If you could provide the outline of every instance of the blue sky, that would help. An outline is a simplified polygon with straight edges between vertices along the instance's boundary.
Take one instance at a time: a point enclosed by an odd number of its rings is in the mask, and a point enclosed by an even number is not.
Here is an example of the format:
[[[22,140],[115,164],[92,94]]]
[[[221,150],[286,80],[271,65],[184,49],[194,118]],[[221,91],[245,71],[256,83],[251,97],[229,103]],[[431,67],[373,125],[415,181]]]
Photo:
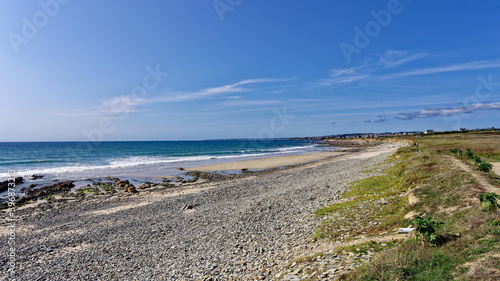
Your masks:
[[[362,132],[406,131],[432,129],[440,130],[500,126],[500,1],[385,1],[320,1],[209,0],[205,1],[57,0],[26,1],[4,0],[0,2],[0,88],[2,109],[0,113],[0,141],[139,140],[160,140],[310,136]]]

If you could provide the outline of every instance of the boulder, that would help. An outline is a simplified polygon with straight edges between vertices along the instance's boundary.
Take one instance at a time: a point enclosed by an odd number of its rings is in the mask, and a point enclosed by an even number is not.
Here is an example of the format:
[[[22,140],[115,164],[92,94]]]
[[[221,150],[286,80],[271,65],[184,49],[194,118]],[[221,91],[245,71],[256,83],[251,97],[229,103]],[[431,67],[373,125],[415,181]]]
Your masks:
[[[130,193],[137,193],[137,191],[134,185],[130,184],[128,184],[126,189],[125,190]]]
[[[150,186],[152,185],[148,183],[144,183],[146,184],[141,185],[140,184],[138,189],[140,190],[148,188],[152,187]]]

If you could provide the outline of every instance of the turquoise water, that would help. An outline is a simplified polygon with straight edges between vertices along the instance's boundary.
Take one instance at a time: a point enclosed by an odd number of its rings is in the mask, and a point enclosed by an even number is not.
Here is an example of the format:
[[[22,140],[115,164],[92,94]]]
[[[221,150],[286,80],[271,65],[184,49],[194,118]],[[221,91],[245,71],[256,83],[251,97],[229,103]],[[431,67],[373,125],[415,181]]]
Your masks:
[[[178,167],[188,167],[275,155],[294,154],[319,149],[314,143],[304,141],[286,140],[215,140],[211,141],[149,141],[127,142],[98,142],[94,143],[76,142],[34,142],[0,143],[0,180],[8,179],[8,169],[15,169],[20,176],[28,177],[34,174],[43,174],[45,179],[75,180],[87,178],[110,176],[153,171],[163,169],[174,169]]]

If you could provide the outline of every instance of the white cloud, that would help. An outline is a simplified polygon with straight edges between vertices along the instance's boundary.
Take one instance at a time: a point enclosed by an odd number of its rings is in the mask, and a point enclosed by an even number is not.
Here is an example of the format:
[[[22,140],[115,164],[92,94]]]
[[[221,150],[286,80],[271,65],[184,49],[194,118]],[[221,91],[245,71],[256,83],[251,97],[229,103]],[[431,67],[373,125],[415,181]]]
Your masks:
[[[317,81],[314,85],[322,87],[336,85],[343,85],[358,81],[373,81],[388,80],[406,77],[426,75],[459,71],[467,71],[494,68],[500,68],[500,59],[494,60],[487,60],[475,61],[457,64],[433,67],[422,68],[403,72],[395,72],[394,69],[405,63],[416,60],[425,58],[429,56],[427,53],[418,53],[407,51],[399,51],[391,50],[377,56],[379,58],[374,64],[372,59],[365,60],[361,66],[339,69],[330,69],[330,77]],[[378,74],[381,73],[388,73],[388,71],[393,73],[387,74]]]
[[[484,61],[477,61],[451,65],[446,66],[426,68],[410,71],[382,76],[383,79],[393,79],[403,77],[412,76],[427,75],[431,74],[451,72],[458,71],[466,71],[483,69],[494,68],[500,68],[500,60]]]
[[[342,84],[349,83],[369,77],[369,75],[367,74],[362,74],[358,73],[358,70],[362,67],[355,67],[357,68],[335,69],[331,69],[330,72],[330,78],[327,78],[319,81],[318,86],[328,86],[338,84]]]
[[[396,67],[405,63],[416,60],[424,58],[428,56],[428,54],[424,53],[413,53],[409,51],[403,51],[389,50],[384,53],[385,54],[379,55],[379,60],[387,67]]]
[[[377,115],[376,118],[372,118],[372,119],[365,120],[365,122],[370,123],[375,123],[386,122],[387,120],[387,115],[384,113]]]
[[[156,103],[183,102],[204,99],[215,96],[220,96],[220,95],[252,91],[251,88],[242,86],[249,86],[255,84],[275,82],[283,82],[293,80],[297,78],[285,79],[261,78],[259,79],[247,79],[231,84],[215,87],[207,88],[192,92],[174,92],[167,95],[156,97],[139,97],[132,95],[127,95],[117,96],[101,101],[100,105],[94,107],[90,110],[75,111],[70,113],[63,113],[58,115],[65,116],[103,115],[113,115],[130,113],[139,111],[137,108],[142,105]],[[226,98],[234,100],[242,97],[233,95]],[[246,101],[247,105],[251,105],[252,101]],[[244,106],[244,101],[239,103]],[[234,106],[236,106],[237,102],[233,102]],[[260,103],[257,100],[255,104]]]
[[[281,102],[282,101],[274,100],[230,100],[225,102],[221,105],[233,107],[250,106],[257,106],[266,105],[277,104]]]
[[[411,120],[417,118],[429,118],[437,116],[449,116],[454,114],[469,113],[482,110],[500,110],[500,102],[493,102],[491,103],[485,103],[487,104],[479,103],[473,104],[466,106],[462,105],[458,106],[454,106],[443,108],[439,108],[435,107],[431,108],[426,108],[418,111],[414,111],[405,113],[401,113],[396,116],[397,119],[404,120]]]

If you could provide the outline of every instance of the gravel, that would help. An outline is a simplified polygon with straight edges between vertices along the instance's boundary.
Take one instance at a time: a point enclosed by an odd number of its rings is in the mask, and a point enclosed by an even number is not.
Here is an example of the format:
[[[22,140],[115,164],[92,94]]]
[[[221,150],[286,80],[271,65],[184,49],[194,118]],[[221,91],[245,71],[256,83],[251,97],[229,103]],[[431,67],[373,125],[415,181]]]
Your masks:
[[[322,220],[313,215],[314,211],[331,203],[348,187],[348,183],[371,175],[360,171],[376,164],[380,164],[393,152],[387,152],[370,158],[350,160],[339,158],[282,171],[256,176],[250,175],[243,180],[212,183],[198,183],[176,188],[152,188],[134,195],[123,194],[91,196],[69,200],[50,200],[35,207],[17,211],[16,246],[16,277],[20,280],[236,280],[272,280],[278,277],[290,261],[308,249],[315,228]],[[7,280],[7,255],[2,255],[0,259],[2,267],[0,275],[2,280]],[[7,222],[3,220],[1,227],[4,234],[0,242],[2,249],[8,249],[6,226]],[[109,209],[134,204],[135,208]],[[186,193],[178,196],[170,196],[181,191]],[[95,211],[110,209],[107,213]]]

